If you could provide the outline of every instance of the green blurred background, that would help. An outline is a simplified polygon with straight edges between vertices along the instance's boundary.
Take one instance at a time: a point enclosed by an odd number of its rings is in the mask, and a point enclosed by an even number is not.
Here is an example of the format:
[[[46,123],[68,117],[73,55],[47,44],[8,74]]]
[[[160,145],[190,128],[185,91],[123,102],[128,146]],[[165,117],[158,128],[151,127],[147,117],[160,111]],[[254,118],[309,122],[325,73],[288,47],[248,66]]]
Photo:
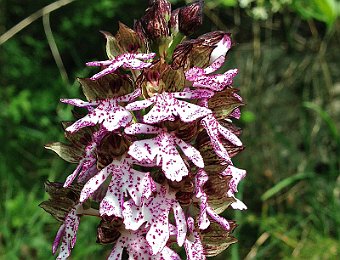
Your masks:
[[[226,212],[226,216],[237,220],[239,226],[235,234],[239,242],[214,259],[340,259],[340,176],[340,24],[337,19],[340,11],[339,0],[206,0],[204,25],[198,34],[214,30],[230,31],[236,44],[229,53],[226,68],[240,68],[235,85],[240,91],[246,102],[241,120],[236,123],[244,129],[242,139],[247,148],[235,161],[236,166],[247,170],[248,176],[243,182],[239,194],[250,209],[243,212]],[[43,186],[44,180],[63,181],[74,168],[43,148],[44,144],[51,141],[63,140],[63,133],[59,121],[71,119],[71,108],[57,103],[60,97],[83,97],[74,77],[85,77],[94,72],[83,64],[89,60],[105,59],[105,41],[99,30],[115,32],[119,21],[131,26],[134,18],[141,17],[147,5],[147,0],[63,0],[55,2],[48,0],[0,0],[0,190],[0,259],[53,259],[51,245],[59,223],[37,206],[41,201],[47,198]],[[84,219],[81,223],[72,259],[102,259],[110,252],[111,246],[96,245],[96,220]],[[19,24],[17,34],[13,35],[8,30],[26,18],[26,23]],[[175,7],[183,6],[186,1],[171,1]],[[43,12],[38,10],[49,5]]]

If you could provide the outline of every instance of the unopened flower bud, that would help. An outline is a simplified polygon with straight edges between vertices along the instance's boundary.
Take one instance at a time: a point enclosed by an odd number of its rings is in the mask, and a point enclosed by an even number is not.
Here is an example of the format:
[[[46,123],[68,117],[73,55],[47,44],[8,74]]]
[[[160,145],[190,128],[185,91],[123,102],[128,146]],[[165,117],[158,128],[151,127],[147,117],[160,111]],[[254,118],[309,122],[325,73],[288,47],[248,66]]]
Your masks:
[[[166,0],[154,0],[149,2],[149,7],[146,11],[145,15],[139,20],[143,28],[144,32],[149,39],[154,40],[163,37],[167,37],[169,34],[168,21],[169,23],[171,12],[171,4]]]
[[[202,25],[203,17],[203,13],[202,15],[204,1],[200,0],[188,6],[184,7],[179,10],[178,18],[179,24],[179,31],[185,35],[189,35],[196,31],[198,27]]]

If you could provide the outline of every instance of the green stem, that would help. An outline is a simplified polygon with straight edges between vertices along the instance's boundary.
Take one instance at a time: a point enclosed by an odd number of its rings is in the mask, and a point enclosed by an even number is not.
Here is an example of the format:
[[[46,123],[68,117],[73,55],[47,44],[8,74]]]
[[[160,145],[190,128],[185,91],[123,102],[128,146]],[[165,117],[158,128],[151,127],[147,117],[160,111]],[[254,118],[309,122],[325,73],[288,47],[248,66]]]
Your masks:
[[[185,35],[184,35],[181,33],[179,31],[173,39],[170,46],[169,47],[167,51],[166,61],[167,63],[171,63],[173,53],[178,44],[184,39]]]
[[[236,243],[231,246],[231,260],[238,260],[240,259],[239,250],[239,243]],[[234,217],[237,222],[241,224],[242,220],[243,215],[240,210],[235,210],[235,212]],[[240,183],[238,186],[238,190],[237,197],[241,200],[242,200],[243,194],[243,183]],[[240,234],[238,229],[236,229],[235,232],[235,237],[238,237],[239,233]]]

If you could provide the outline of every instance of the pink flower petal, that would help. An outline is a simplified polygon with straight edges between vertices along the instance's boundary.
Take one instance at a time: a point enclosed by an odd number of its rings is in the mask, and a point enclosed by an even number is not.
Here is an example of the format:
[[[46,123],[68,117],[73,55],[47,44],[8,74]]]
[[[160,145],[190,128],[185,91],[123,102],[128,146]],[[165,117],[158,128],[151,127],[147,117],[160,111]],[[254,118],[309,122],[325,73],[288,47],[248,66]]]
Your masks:
[[[100,204],[100,215],[123,217],[122,211],[124,200],[129,194],[135,204],[135,205],[139,206],[143,200],[149,198],[154,190],[154,184],[152,179],[149,173],[146,173],[135,170],[132,168],[133,160],[130,158],[126,158],[119,161],[114,161],[108,166],[111,174],[112,178],[107,191],[106,195]]]
[[[109,260],[117,260],[122,259],[123,248],[125,248],[129,255],[129,259],[138,259],[145,260],[150,259],[161,260],[180,260],[180,257],[172,250],[168,247],[165,246],[160,252],[154,255],[153,256],[151,248],[142,232],[140,231],[135,232],[131,231],[124,231],[119,238],[114,247],[108,259]]]
[[[61,101],[62,103],[71,105],[79,107],[85,107],[87,108],[92,106],[97,105],[97,102],[88,102],[78,99],[60,99],[60,103]]]
[[[137,160],[140,161],[152,162],[156,157],[158,153],[159,148],[157,140],[154,138],[155,139],[151,139],[136,141],[129,147],[128,154],[130,155]]]
[[[204,162],[202,157],[200,153],[197,149],[178,138],[175,139],[176,144],[180,147],[183,152],[197,167],[204,168]]]
[[[92,80],[95,80],[108,74],[112,73],[121,67],[126,68],[135,69],[139,70],[151,66],[151,63],[147,62],[147,63],[140,60],[147,60],[151,59],[156,55],[153,53],[148,54],[134,53],[125,53],[120,55],[119,55],[112,60],[89,62],[85,64],[88,66],[108,66],[108,67],[91,77]]]
[[[204,170],[199,170],[195,177],[195,190],[196,196],[199,200],[200,207],[200,211],[198,223],[200,229],[206,229],[210,224],[210,222],[208,218],[207,219],[207,214],[215,221],[221,225],[224,229],[229,230],[230,230],[230,226],[228,221],[222,217],[220,216],[208,205],[207,200],[207,196],[204,190],[203,191],[203,186],[206,182],[208,180],[208,176],[205,172]]]
[[[76,213],[77,209],[77,205],[75,208],[71,209],[71,211],[66,215],[64,223],[60,228],[58,231],[56,238],[53,245],[53,251],[55,252],[59,242],[60,242],[61,239],[60,251],[58,256],[57,259],[66,259],[70,256],[72,248],[73,248],[76,242],[76,235],[78,228],[80,220],[80,218]]]
[[[229,187],[232,192],[235,193],[237,192],[237,187],[239,183],[246,175],[246,171],[241,169],[239,169],[231,165],[230,165],[221,173],[219,173],[223,176],[232,176],[232,178],[229,183]]]
[[[157,188],[157,192],[155,196],[148,199],[139,207],[134,204],[131,200],[124,203],[123,215],[124,217],[124,223],[127,229],[137,230],[143,223],[146,223],[146,228],[149,228],[146,237],[146,239],[151,247],[153,255],[154,255],[162,251],[168,241],[170,233],[169,221],[168,219],[171,208],[176,216],[176,222],[179,226],[176,228],[180,231],[178,233],[179,243],[182,243],[184,235],[186,232],[186,224],[184,220],[184,213],[176,199],[175,193],[169,192],[166,187],[156,184]]]
[[[200,87],[209,89],[215,91],[221,91],[227,86],[232,85],[233,81],[233,78],[237,75],[238,71],[237,69],[231,69],[233,70],[229,70],[223,74],[206,75],[204,76],[199,77],[194,81],[193,86],[196,87]]]
[[[202,260],[206,259],[204,252],[204,249],[198,232],[196,231],[195,230],[194,225],[194,221],[190,216],[187,221],[189,229],[190,230],[192,234],[186,239],[184,244],[187,257],[188,260]]]
[[[127,110],[139,110],[147,107],[154,104],[151,110],[143,117],[143,121],[149,124],[153,124],[168,120],[170,121],[174,121],[176,116],[179,116],[182,121],[187,122],[191,122],[197,119],[212,113],[208,108],[203,107],[184,101],[176,99],[176,97],[190,99],[203,98],[208,96],[211,97],[214,93],[207,91],[198,91],[194,92],[189,90],[183,91],[185,92],[167,93],[165,92],[157,95],[147,100],[140,101],[136,101],[126,106]]]
[[[227,52],[228,52],[231,47],[231,39],[229,35],[227,34],[226,34],[217,45],[213,51],[212,52],[210,58],[210,64],[214,62],[217,58],[221,56],[225,56]]]
[[[177,228],[177,242],[179,246],[182,246],[185,240],[187,232],[187,228],[185,215],[183,210],[180,204],[176,203],[172,208],[174,213],[175,220]]]
[[[148,125],[140,123],[135,123],[125,128],[124,132],[127,134],[157,134],[162,132],[162,129],[158,127]]]
[[[89,180],[84,186],[81,192],[80,197],[80,202],[83,202],[89,198],[103,183],[108,177],[111,173],[113,166],[109,167],[107,167],[103,168],[100,172]]]
[[[127,102],[132,100],[136,98],[140,95],[140,90],[138,89],[132,93],[116,98],[100,100],[93,103],[87,103],[93,105],[97,105],[96,109],[88,106],[89,112],[87,115],[77,121],[65,130],[72,133],[79,130],[84,127],[89,126],[93,126],[99,123],[108,131],[113,131],[121,127],[124,127],[130,123],[132,119],[132,116],[130,112],[121,106],[118,105],[118,102]]]
[[[188,170],[185,164],[176,147],[176,143],[180,143],[182,147],[186,147],[185,151],[188,155],[189,159],[192,159],[194,163],[197,163],[197,165],[204,166],[203,161],[200,157],[199,152],[195,152],[194,148],[187,144],[182,141],[176,137],[164,131],[162,131],[157,137],[150,139],[135,141],[129,148],[128,154],[137,160],[141,162],[145,162],[150,163],[154,162],[156,165],[161,166],[164,173],[167,178],[174,181],[180,181],[184,176],[188,175]],[[144,124],[144,130],[148,129]],[[130,132],[130,129],[127,130]]]
[[[227,151],[221,142],[219,138],[219,134],[221,134],[220,130],[222,130],[222,134],[225,138],[225,136],[230,137],[233,142],[236,136],[234,138],[233,134],[227,135],[227,133],[224,128],[223,129],[213,115],[208,115],[201,120],[201,124],[205,129],[210,137],[211,143],[213,147],[216,154],[223,159],[229,164],[233,164],[229,155]]]
[[[128,104],[125,108],[128,110],[135,111],[135,110],[139,110],[143,109],[152,105],[154,103],[149,99],[147,100],[143,100],[135,101],[132,103]]]
[[[240,139],[234,134],[231,131],[219,124],[218,125],[218,132],[227,140],[233,144],[238,146],[242,146],[242,143]]]

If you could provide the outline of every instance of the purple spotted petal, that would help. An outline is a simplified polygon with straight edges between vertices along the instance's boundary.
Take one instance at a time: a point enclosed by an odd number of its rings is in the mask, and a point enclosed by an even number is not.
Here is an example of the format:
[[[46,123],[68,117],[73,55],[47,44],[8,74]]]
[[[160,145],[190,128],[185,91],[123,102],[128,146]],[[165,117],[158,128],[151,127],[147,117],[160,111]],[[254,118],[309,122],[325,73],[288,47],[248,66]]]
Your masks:
[[[68,176],[64,184],[64,187],[69,187],[77,176],[78,176],[78,182],[84,182],[84,180],[88,181],[87,180],[92,177],[95,172],[96,174],[96,165],[97,159],[95,154],[95,150],[107,132],[105,129],[101,129],[94,133],[93,132],[92,140],[85,148],[85,155],[80,161],[77,167],[72,174]]]
[[[229,70],[223,74],[217,74],[207,75],[213,72],[220,68],[224,61],[224,56],[221,56],[213,62],[210,66],[205,69],[195,67],[190,69],[186,73],[186,79],[193,82],[193,87],[204,88],[209,89],[215,91],[221,91],[227,86],[232,85],[233,79],[237,74],[239,70],[235,69]]]
[[[118,105],[118,102],[128,102],[133,100],[140,95],[140,89],[137,89],[132,93],[116,98],[101,100],[94,102],[97,106],[96,108],[89,109],[89,113],[85,116],[77,121],[65,130],[72,133],[76,132],[82,128],[88,126],[93,126],[99,123],[108,131],[113,131],[121,127],[127,126],[132,120],[132,116],[130,112],[121,106]],[[94,103],[88,103],[93,105]]]
[[[182,243],[184,235],[186,232],[186,225],[183,211],[176,199],[175,193],[169,192],[167,188],[164,186],[157,185],[157,192],[155,196],[148,199],[143,205],[138,207],[131,200],[124,203],[124,207],[123,211],[125,228],[129,229],[136,230],[144,223],[146,223],[146,228],[149,228],[146,237],[147,242],[151,246],[153,255],[162,251],[168,241],[170,233],[169,222],[168,218],[171,208],[174,212],[177,224],[179,243]]]
[[[112,176],[107,192],[104,198],[100,204],[100,215],[123,217],[122,212],[123,204],[125,199],[129,194],[136,206],[141,205],[142,200],[149,198],[154,190],[155,186],[151,177],[149,173],[142,172],[132,169],[133,160],[130,158],[126,158],[119,161],[114,160],[111,164],[107,166],[108,170]]]
[[[183,210],[179,203],[176,203],[176,204],[172,206],[172,211],[173,209],[176,224],[177,228],[177,242],[179,246],[182,246],[184,243],[186,236],[187,231],[186,218]]]
[[[228,221],[224,218],[220,216],[209,206],[207,206],[207,212],[212,219],[222,226],[222,228],[223,228],[228,231],[229,229],[230,231],[230,225]]]
[[[104,182],[112,172],[111,171],[112,166],[110,167],[106,167],[104,168],[88,181],[84,186],[81,192],[80,197],[80,202],[83,202],[89,198]]]
[[[208,205],[207,200],[207,195],[203,189],[203,185],[205,184],[208,179],[208,175],[206,174],[204,170],[199,170],[195,177],[195,190],[196,196],[199,200],[200,207],[200,211],[198,223],[200,229],[206,229],[210,224],[210,222],[207,216],[208,215],[216,222],[220,224],[224,229],[229,230],[230,230],[230,226],[228,221],[222,217],[220,216]]]
[[[232,85],[234,77],[237,75],[238,71],[237,69],[231,69],[233,70],[229,70],[223,74],[206,75],[204,76],[199,77],[194,81],[193,86],[196,87],[200,87],[209,89],[215,91],[221,91],[227,86],[228,86]]]
[[[199,234],[195,229],[194,225],[194,221],[192,217],[189,217],[187,221],[188,229],[190,230],[191,234],[191,235],[187,237],[184,244],[187,257],[188,260],[202,260],[206,259],[204,252],[204,250]]]
[[[195,177],[195,184],[196,198],[198,198],[200,202],[200,214],[198,220],[198,224],[200,229],[203,230],[207,228],[210,224],[210,222],[207,216],[206,207],[207,209],[207,196],[203,189],[203,185],[207,182],[208,178],[208,176],[204,170],[199,170]]]
[[[229,183],[229,187],[232,192],[235,193],[237,192],[237,187],[239,183],[246,175],[246,171],[241,169],[239,169],[231,165],[230,165],[220,174],[223,176],[232,176],[232,178]]]
[[[158,123],[167,120],[174,121],[176,116],[179,116],[183,122],[190,122],[194,121],[199,118],[204,117],[212,112],[207,108],[196,105],[185,101],[179,100],[176,98],[195,99],[207,97],[211,97],[214,93],[207,91],[198,91],[194,92],[189,90],[183,91],[185,92],[167,93],[165,92],[157,95],[147,100],[140,101],[136,101],[126,106],[126,109],[131,110],[139,110],[148,107],[153,104],[152,108],[145,116],[144,114],[143,120],[145,123],[152,124]]]
[[[197,167],[204,168],[204,162],[202,157],[200,153],[197,149],[178,138],[175,138],[175,140],[176,144],[180,147],[183,152]]]
[[[65,230],[65,224],[62,224],[59,228],[54,241],[52,247],[52,254],[54,255],[56,252],[63,237]]]
[[[64,223],[60,228],[58,232],[55,240],[53,244],[53,251],[55,252],[59,242],[61,241],[60,250],[57,259],[66,259],[70,256],[72,248],[73,248],[76,242],[76,235],[78,228],[80,220],[80,218],[76,213],[77,209],[77,205],[75,208],[71,209],[71,211],[66,215]]]
[[[234,134],[229,130],[218,123],[217,120],[216,121],[218,124],[218,132],[227,140],[233,144],[238,146],[242,146],[242,143],[240,139]]]
[[[240,146],[242,146],[242,142],[240,141],[238,137],[229,130],[221,125],[219,123],[214,116],[210,114],[201,120],[201,124],[206,130],[211,140],[211,142],[215,151],[218,156],[224,159],[230,164],[232,164],[230,157],[227,151],[223,145],[220,140],[220,136],[222,136],[228,141],[235,145]]]
[[[142,100],[136,101],[127,105],[125,108],[128,110],[135,111],[135,110],[139,110],[143,109],[152,105],[153,103],[151,99],[147,99],[149,100]]]
[[[98,105],[98,103],[96,102],[88,102],[78,99],[60,99],[60,102],[78,107],[84,107],[90,110],[92,110],[92,106]]]
[[[187,80],[191,81],[195,81],[201,77],[214,72],[220,68],[223,64],[225,60],[225,56],[221,56],[215,60],[211,65],[204,69],[198,67],[194,67],[185,72],[185,76]]]
[[[176,92],[172,93],[174,97],[184,99],[198,99],[211,98],[214,94],[214,92],[210,90],[206,89],[200,89],[190,90],[189,88],[185,88],[184,91],[180,92]]]
[[[126,250],[129,255],[129,259],[135,259],[146,260],[150,259],[161,260],[180,260],[180,257],[172,250],[169,247],[165,246],[161,251],[156,254],[152,255],[152,250],[147,241],[145,237],[141,231],[136,232],[127,230],[123,232],[114,246],[112,251],[107,260],[117,260],[122,259],[123,248],[126,248]]]
[[[211,63],[208,67],[204,69],[204,74],[207,74],[205,75],[212,73],[216,71],[220,68],[221,68],[225,60],[225,56],[223,55],[219,57],[212,62],[214,63]]]
[[[148,125],[140,123],[135,123],[125,128],[125,130],[124,130],[126,134],[131,134],[129,135],[136,134],[158,134],[162,132],[162,129],[158,127]]]
[[[199,152],[195,148],[176,137],[164,131],[162,131],[157,137],[150,139],[135,141],[129,148],[128,154],[137,160],[141,162],[154,163],[159,166],[162,166],[162,169],[166,177],[167,178],[173,181],[181,181],[183,177],[188,175],[188,170],[185,164],[176,147],[177,144],[183,151],[186,156],[195,164],[199,167],[203,168],[204,164],[203,160]],[[143,124],[144,130],[148,128]],[[139,132],[143,134],[143,131]],[[127,130],[130,132],[130,129]],[[152,130],[156,130],[156,128]]]
[[[147,62],[143,62],[142,60],[149,60],[155,57],[155,53],[146,54],[136,53],[125,53],[120,55],[119,55],[112,60],[89,62],[85,64],[88,66],[108,66],[108,67],[91,77],[92,80],[96,80],[108,74],[112,73],[118,69],[118,68],[122,67],[126,69],[135,69],[139,70],[151,66],[151,63]]]

